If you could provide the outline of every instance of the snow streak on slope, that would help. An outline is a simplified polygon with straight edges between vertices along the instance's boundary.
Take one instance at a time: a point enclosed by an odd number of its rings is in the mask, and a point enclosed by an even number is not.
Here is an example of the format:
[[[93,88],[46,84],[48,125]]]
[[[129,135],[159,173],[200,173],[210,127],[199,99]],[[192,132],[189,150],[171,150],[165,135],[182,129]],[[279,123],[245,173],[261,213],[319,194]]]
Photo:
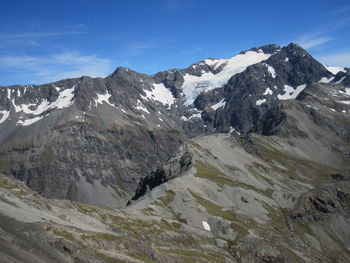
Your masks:
[[[35,110],[30,109],[36,106],[36,104],[26,104],[16,105],[13,99],[12,101],[16,112],[20,112],[22,111],[26,114],[30,114],[39,115],[46,111],[54,108],[61,109],[71,106],[74,102],[72,101],[74,96],[74,92],[75,86],[70,89],[66,89],[60,92],[59,96],[56,101],[55,101],[51,103],[47,100],[46,99],[44,100],[37,106]]]
[[[9,117],[9,113],[11,112],[8,111],[0,111],[0,114],[2,114],[2,117],[0,119],[0,124],[4,122]]]
[[[211,106],[212,109],[217,110],[217,109],[226,105],[225,99],[222,99],[221,101],[216,104]]]
[[[204,63],[210,66],[215,66],[214,69],[215,70],[220,67],[220,66],[228,61],[227,59],[207,59],[203,61],[205,62]]]
[[[42,119],[45,116],[39,116],[37,117],[36,117],[22,121],[23,120],[19,120],[17,123],[17,125],[23,126],[27,126],[31,125],[36,122]]]
[[[210,231],[211,231],[210,225],[205,221],[202,221],[203,226],[205,230]]]
[[[189,105],[193,103],[197,96],[204,91],[210,90],[225,85],[232,76],[238,73],[242,72],[249,66],[260,62],[269,58],[272,54],[266,54],[262,52],[248,51],[243,54],[239,54],[229,59],[225,60],[218,60],[212,61],[216,68],[224,63],[226,64],[220,73],[214,74],[211,72],[204,73],[200,76],[194,76],[187,73],[184,77],[184,82],[182,86],[184,97],[185,95],[185,105]],[[208,60],[206,60],[207,65],[208,64]]]
[[[333,83],[336,84],[341,84],[346,77],[342,77],[341,79]]]
[[[345,69],[342,67],[326,66],[325,66],[328,71],[335,75],[339,72],[345,72]]]
[[[281,100],[287,100],[294,99],[306,88],[306,84],[304,84],[299,86],[294,89],[294,88],[288,85],[284,85],[284,92],[285,92],[282,96],[281,94],[277,95],[278,99]]]
[[[276,73],[275,69],[271,66],[265,63],[262,64],[267,67],[268,70],[273,78],[276,78]]]
[[[155,83],[153,84],[153,88],[151,91],[147,90],[143,90],[146,94],[146,96],[141,96],[143,99],[154,100],[158,101],[164,105],[168,105],[169,109],[174,103],[175,99],[173,95],[170,90],[165,87],[163,83]]]
[[[66,108],[72,105],[74,102],[73,97],[74,99],[74,94],[75,86],[72,87],[72,88],[61,91],[56,101],[52,102],[50,102],[46,99],[41,101],[42,102],[38,105],[34,104],[26,104],[16,105],[14,99],[12,99],[12,103],[15,109],[16,113],[21,112],[25,114],[31,115],[35,115],[36,116],[32,118],[25,121],[21,120],[17,122],[17,125],[26,126],[30,125],[43,118],[43,116],[38,116],[41,115],[47,111],[55,108],[57,109],[61,109]]]
[[[106,94],[97,94],[98,98],[94,100],[95,102],[95,104],[96,108],[98,104],[103,104],[103,102],[105,102],[111,106],[115,107],[114,106],[114,105],[109,102],[109,97],[110,99],[111,95],[107,90]]]
[[[320,81],[318,82],[321,83],[330,83],[332,81],[334,81],[332,80],[336,77],[326,78],[328,77],[322,77]]]
[[[150,114],[150,113],[144,105],[140,100],[137,100],[137,105],[133,107],[137,109],[137,110],[141,110],[149,114]]]
[[[263,99],[261,99],[256,101],[256,105],[259,106],[267,101],[266,100],[265,98]]]
[[[273,93],[273,91],[268,87],[263,94],[264,95],[272,95]]]

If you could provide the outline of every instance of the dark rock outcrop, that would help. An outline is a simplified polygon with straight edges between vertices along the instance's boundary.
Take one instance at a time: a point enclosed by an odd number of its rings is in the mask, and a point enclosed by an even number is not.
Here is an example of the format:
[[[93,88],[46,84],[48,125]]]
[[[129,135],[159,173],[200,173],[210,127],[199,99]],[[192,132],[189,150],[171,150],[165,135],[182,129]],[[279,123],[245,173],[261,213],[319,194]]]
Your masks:
[[[181,175],[192,167],[192,154],[188,151],[186,145],[179,150],[176,156],[167,161],[166,165],[158,168],[145,177],[141,178],[141,179],[135,192],[135,195],[131,199],[132,200],[136,200],[143,196],[154,188],[172,179]],[[127,203],[130,204],[130,199]]]
[[[261,249],[258,253],[257,251],[256,257],[258,258],[259,262],[266,263],[281,263],[285,262],[279,250],[269,247],[267,248]]]
[[[306,193],[300,198],[295,207],[290,213],[290,218],[311,221],[322,221],[328,219],[331,215],[335,214],[347,217],[350,215],[350,183],[347,181],[337,181],[330,185],[324,185],[313,189]],[[339,179],[342,176],[336,175],[335,178]]]

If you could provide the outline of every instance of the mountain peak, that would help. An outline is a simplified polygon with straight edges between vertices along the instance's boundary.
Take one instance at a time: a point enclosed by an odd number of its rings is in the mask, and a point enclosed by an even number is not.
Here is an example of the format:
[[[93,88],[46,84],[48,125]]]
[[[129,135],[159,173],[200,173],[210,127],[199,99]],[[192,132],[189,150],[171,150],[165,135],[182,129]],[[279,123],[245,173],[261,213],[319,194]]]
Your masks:
[[[292,42],[290,43],[285,47],[296,48],[302,48],[298,43]]]
[[[137,72],[128,68],[124,67],[118,67],[112,74],[108,76],[108,77],[112,78],[124,76],[132,74],[141,74]]]
[[[303,47],[296,43],[292,42],[291,43],[284,47],[282,48],[287,51],[287,53],[294,55],[301,55],[303,56],[308,55],[310,58],[311,56]]]
[[[266,54],[271,54],[275,53],[281,49],[281,47],[279,45],[275,44],[268,44],[266,45],[261,46],[257,47],[254,47],[248,50],[240,52],[240,54],[244,54],[248,51],[262,52]]]

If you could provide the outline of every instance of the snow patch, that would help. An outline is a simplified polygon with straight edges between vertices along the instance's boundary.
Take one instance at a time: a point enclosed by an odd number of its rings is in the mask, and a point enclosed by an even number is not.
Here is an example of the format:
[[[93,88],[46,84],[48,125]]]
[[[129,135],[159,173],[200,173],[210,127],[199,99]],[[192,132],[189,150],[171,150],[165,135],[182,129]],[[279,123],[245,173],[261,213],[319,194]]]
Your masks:
[[[256,101],[256,105],[260,106],[262,104],[266,102],[266,101],[265,97],[264,99],[258,100]]]
[[[224,63],[226,64],[220,72],[216,74],[209,72],[205,73],[200,76],[194,76],[187,73],[184,77],[184,82],[182,86],[183,93],[185,97],[185,105],[191,105],[200,93],[220,87],[224,86],[233,75],[243,72],[248,66],[258,63],[269,58],[272,55],[259,52],[252,51],[248,51],[243,54],[239,54],[229,59],[217,60],[206,60],[205,63],[218,66]]]
[[[268,87],[263,94],[264,95],[272,95],[273,93],[273,91]]]
[[[11,92],[9,88],[7,88],[7,96],[10,101],[11,99]]]
[[[335,75],[339,72],[347,72],[344,70],[346,69],[342,67],[338,67],[328,66],[324,65],[326,69],[330,72]]]
[[[271,66],[265,63],[262,64],[267,67],[268,70],[273,78],[276,78],[276,73],[275,69]]]
[[[341,84],[342,82],[346,77],[345,76],[340,79],[340,80],[335,82],[334,84]]]
[[[231,135],[235,130],[231,125],[230,129],[230,133],[229,131],[228,135]]]
[[[202,224],[205,230],[207,231],[211,231],[210,225],[205,221],[202,221]]]
[[[147,110],[147,109],[139,99],[137,99],[137,106],[134,106],[134,108],[138,109],[136,110],[141,110],[149,114],[151,113]]]
[[[318,108],[308,105],[305,105],[309,108],[313,108],[311,109],[320,110]]]
[[[226,102],[224,100],[226,99],[222,99],[221,101],[211,106],[212,109],[217,110],[217,109],[226,105]]]
[[[321,78],[322,79],[318,82],[321,83],[330,83],[334,78],[335,77],[328,78],[325,77]]]
[[[285,62],[288,62],[289,60],[289,58],[287,56],[285,59]]]
[[[60,92],[58,97],[57,100],[51,103],[47,100],[46,99],[41,102],[36,108],[35,110],[30,109],[36,106],[36,104],[26,104],[16,105],[14,100],[12,100],[12,102],[14,106],[17,113],[22,111],[26,114],[28,114],[39,115],[48,110],[56,108],[58,109],[62,109],[71,106],[74,102],[73,100],[74,96],[74,92],[75,86],[70,89],[66,89]]]
[[[214,70],[218,69],[221,65],[227,62],[227,60],[225,59],[207,59],[203,61],[206,62],[204,63],[210,66],[215,66],[214,69]]]
[[[59,96],[56,101],[52,103],[49,107],[52,108],[62,109],[70,106],[74,103],[73,98],[74,98],[74,94],[75,86],[70,89],[66,89],[60,92]]]
[[[9,116],[10,112],[8,111],[0,111],[0,114],[2,114],[2,116],[0,120],[0,124],[6,121],[6,120]]]
[[[201,113],[196,113],[198,114],[194,114],[187,119],[188,120],[195,118],[201,118]]]
[[[115,107],[115,105],[109,102],[109,98],[112,96],[107,90],[106,94],[97,94],[97,99],[93,100],[95,101],[95,104],[96,108],[98,104],[103,104],[103,102],[105,102],[111,106]]]
[[[184,116],[181,116],[181,120],[186,121],[188,120],[188,118]]]
[[[17,123],[17,125],[24,126],[28,126],[42,119],[45,116],[38,116],[30,119],[24,120],[26,121],[19,120]]]
[[[346,88],[345,90],[345,94],[349,96],[350,96],[350,88]]]
[[[285,94],[281,95],[282,94],[277,95],[278,99],[283,100],[287,100],[294,99],[306,88],[306,84],[304,84],[299,86],[294,89],[294,88],[288,85],[284,85],[284,90]]]
[[[347,104],[350,105],[350,101],[336,101],[343,104]],[[0,121],[0,123],[1,123],[1,122]]]
[[[164,105],[168,105],[169,110],[171,107],[171,105],[173,105],[175,101],[175,98],[169,89],[166,88],[163,83],[155,83],[151,85],[153,86],[153,89],[151,91],[147,90],[143,90],[146,94],[146,96],[140,96],[144,99],[153,100],[158,101]]]

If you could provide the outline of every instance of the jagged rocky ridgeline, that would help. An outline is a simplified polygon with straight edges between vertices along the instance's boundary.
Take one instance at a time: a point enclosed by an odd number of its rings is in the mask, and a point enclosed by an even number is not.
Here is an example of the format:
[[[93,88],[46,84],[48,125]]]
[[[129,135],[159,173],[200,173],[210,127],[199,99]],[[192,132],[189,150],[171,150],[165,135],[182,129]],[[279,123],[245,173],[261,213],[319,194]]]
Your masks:
[[[24,181],[27,185],[44,196],[48,197],[74,200],[98,205],[123,206],[132,197],[137,197],[153,185],[152,178],[175,159],[179,160],[168,179],[163,173],[163,181],[179,176],[184,170],[180,161],[190,156],[186,149],[186,139],[200,135],[220,133],[244,136],[252,132],[268,135],[277,134],[307,136],[301,130],[296,130],[291,119],[286,119],[286,100],[320,100],[320,92],[333,103],[329,108],[348,116],[350,102],[349,69],[323,66],[298,45],[292,43],[285,47],[269,45],[242,52],[229,59],[206,59],[187,68],[170,70],[151,75],[141,74],[126,68],[119,68],[106,78],[95,78],[85,77],[63,80],[49,84],[0,87],[0,172]],[[350,138],[345,126],[336,129],[342,138]],[[323,117],[316,121],[331,125],[329,121]],[[309,109],[316,109],[310,102]]]
[[[125,68],[119,68],[105,79],[84,77],[37,86],[0,87],[0,261],[9,262],[210,262],[264,263],[301,262],[349,262],[350,232],[350,87],[349,69],[323,66],[295,43],[284,47],[269,45],[242,52],[229,59],[207,59],[192,65],[186,69],[175,69],[151,75],[140,74]],[[51,198],[69,199],[77,202]]]

